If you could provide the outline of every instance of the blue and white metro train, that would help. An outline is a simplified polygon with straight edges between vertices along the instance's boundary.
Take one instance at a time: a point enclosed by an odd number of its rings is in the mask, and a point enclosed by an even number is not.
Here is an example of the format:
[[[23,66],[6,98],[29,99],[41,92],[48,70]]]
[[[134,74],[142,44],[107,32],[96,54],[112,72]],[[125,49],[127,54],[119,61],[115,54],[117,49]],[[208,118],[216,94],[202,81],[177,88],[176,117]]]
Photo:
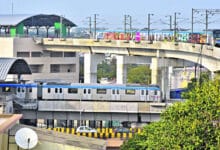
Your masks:
[[[73,83],[69,84],[53,83],[47,83],[39,84],[35,83],[29,84],[9,84],[3,83],[5,84],[0,84],[0,93],[3,94],[12,93],[16,95],[16,97],[24,99],[28,99],[49,100],[76,100],[93,101],[91,100],[100,101],[141,101],[156,102],[160,102],[162,97],[161,90],[158,86],[154,86],[152,85],[148,86],[138,85],[131,85],[107,84],[109,85],[101,84],[87,84]]]

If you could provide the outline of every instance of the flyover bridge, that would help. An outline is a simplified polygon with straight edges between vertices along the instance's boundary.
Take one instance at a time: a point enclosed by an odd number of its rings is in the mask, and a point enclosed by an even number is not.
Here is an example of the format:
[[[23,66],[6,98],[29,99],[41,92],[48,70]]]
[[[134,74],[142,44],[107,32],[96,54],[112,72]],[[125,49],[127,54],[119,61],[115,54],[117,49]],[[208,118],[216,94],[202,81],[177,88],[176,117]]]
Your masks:
[[[105,40],[83,39],[59,38],[44,38],[36,40],[37,44],[42,44],[46,50],[57,51],[63,50],[61,51],[71,51],[87,53],[98,53],[107,54],[105,53],[133,56],[141,56],[162,57],[171,58],[182,59],[196,63],[200,64],[212,72],[220,71],[220,48],[208,45],[195,44],[191,43],[175,42],[167,42],[155,41],[152,43],[148,41],[134,42],[136,41],[129,41],[115,40],[113,41]],[[202,62],[197,59],[201,56],[202,58]]]

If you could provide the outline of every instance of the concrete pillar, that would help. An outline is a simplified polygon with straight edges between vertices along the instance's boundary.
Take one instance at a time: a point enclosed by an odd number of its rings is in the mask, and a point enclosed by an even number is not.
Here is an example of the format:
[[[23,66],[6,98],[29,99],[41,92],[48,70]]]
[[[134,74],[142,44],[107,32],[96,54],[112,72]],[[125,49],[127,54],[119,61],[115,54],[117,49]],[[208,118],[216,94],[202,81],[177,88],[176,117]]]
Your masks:
[[[70,31],[71,27],[70,26],[66,27],[68,28],[68,37],[70,37]]]
[[[158,84],[158,58],[153,57],[152,59],[151,68],[151,84]]]
[[[117,65],[116,68],[117,66],[116,72],[117,70],[116,79],[116,83],[119,84],[126,84],[127,80],[127,65],[125,63],[125,56],[116,56],[117,61]]]
[[[49,119],[46,120],[47,128],[51,127],[50,126],[49,121]]]
[[[214,80],[215,76],[215,74],[212,70],[211,72],[211,80]]]
[[[27,26],[26,27],[26,34],[28,37],[29,33],[29,28],[31,27]]]
[[[168,68],[168,86],[167,95],[166,95],[168,100],[169,98],[170,100],[170,95],[171,85],[171,81],[173,72],[173,68],[174,67],[170,66]]]
[[[36,27],[36,35],[39,35],[39,28],[41,27],[37,26]]]
[[[52,119],[51,123],[52,121],[52,128],[54,128],[54,119]]]
[[[49,35],[49,28],[51,27],[47,26],[46,27],[46,36],[48,39]]]
[[[105,58],[104,55],[99,54],[95,54],[88,53],[84,54],[84,83],[97,83],[97,64],[98,64]]]

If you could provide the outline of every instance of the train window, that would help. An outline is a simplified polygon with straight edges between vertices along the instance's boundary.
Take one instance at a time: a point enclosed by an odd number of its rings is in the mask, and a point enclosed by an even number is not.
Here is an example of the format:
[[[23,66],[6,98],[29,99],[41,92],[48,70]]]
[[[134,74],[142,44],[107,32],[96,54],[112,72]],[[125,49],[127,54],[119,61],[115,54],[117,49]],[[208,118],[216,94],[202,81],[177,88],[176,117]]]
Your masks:
[[[119,94],[119,90],[117,90],[117,94]]]
[[[92,93],[91,92],[91,89],[88,89],[88,94]]]
[[[50,87],[49,89],[48,87],[48,93],[52,92],[51,91]]]
[[[154,94],[155,95],[157,95],[157,91],[155,89]]]
[[[115,90],[113,88],[112,93],[113,94],[115,94]]]
[[[148,90],[146,90],[146,95],[150,95],[148,93]]]
[[[55,93],[59,92],[58,91],[57,87],[56,89],[55,87]]]
[[[131,95],[135,95],[135,90],[133,89],[127,89],[125,92],[126,94]]]
[[[106,89],[97,89],[97,94],[106,94]]]
[[[20,90],[20,86],[17,90],[19,93],[21,89]]]
[[[86,89],[84,89],[84,94],[86,94]]]
[[[22,90],[23,94],[25,91],[23,87]]]
[[[78,93],[78,89],[76,88],[68,88],[68,93],[73,93],[77,94]],[[84,90],[85,90],[85,89],[84,88]]]
[[[29,88],[29,93],[32,93],[32,88]]]
[[[3,87],[2,90],[2,92],[11,92],[11,88],[9,87]]]
[[[60,87],[59,92],[62,93],[62,88],[61,89]]]
[[[141,95],[144,95],[144,90],[141,90]]]

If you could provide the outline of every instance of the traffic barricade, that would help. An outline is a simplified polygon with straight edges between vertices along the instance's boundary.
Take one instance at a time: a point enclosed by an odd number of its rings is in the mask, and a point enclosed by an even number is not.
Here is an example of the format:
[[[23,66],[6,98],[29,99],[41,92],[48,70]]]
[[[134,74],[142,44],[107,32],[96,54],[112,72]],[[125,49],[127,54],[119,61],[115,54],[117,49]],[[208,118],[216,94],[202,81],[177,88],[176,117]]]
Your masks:
[[[71,134],[75,134],[75,128],[72,128],[71,130]]]

